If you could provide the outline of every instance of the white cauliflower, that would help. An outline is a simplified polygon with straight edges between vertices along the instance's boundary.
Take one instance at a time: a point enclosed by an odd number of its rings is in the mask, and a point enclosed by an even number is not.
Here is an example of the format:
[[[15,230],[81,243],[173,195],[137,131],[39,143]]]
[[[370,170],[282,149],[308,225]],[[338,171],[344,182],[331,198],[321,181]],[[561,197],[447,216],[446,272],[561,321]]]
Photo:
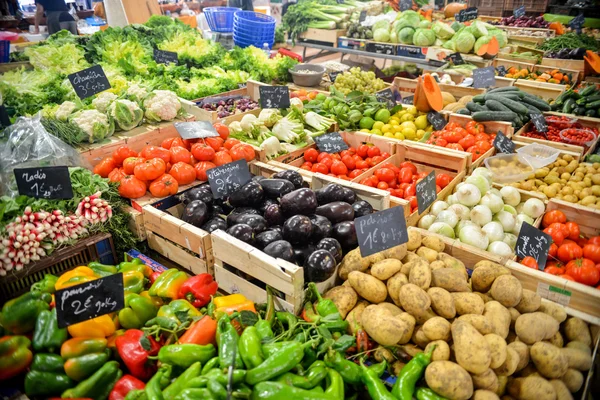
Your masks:
[[[120,99],[111,103],[108,110],[110,115],[114,120],[119,128],[126,131],[132,129],[138,125],[139,125],[142,120],[144,113],[137,103],[126,99]]]
[[[95,109],[102,113],[107,112],[108,108],[112,102],[119,97],[113,93],[107,92],[106,91],[100,93],[97,97],[92,100],[92,104]]]
[[[156,122],[165,121],[170,121],[176,118],[183,110],[179,99],[175,93],[167,90],[154,90],[144,101],[143,105],[145,110],[145,116],[148,120]]]
[[[71,122],[79,126],[88,136],[88,141],[91,143],[98,141],[110,136],[114,133],[114,121],[106,115],[96,110],[92,109],[93,110],[81,110],[72,115],[69,119]]]
[[[69,117],[78,107],[76,103],[69,101],[65,101],[57,108],[55,113],[54,116],[55,118],[62,121],[66,121]]]
[[[128,96],[134,100],[141,104],[146,97],[149,93],[147,89],[147,88],[136,83],[132,83],[128,88],[126,94]]]

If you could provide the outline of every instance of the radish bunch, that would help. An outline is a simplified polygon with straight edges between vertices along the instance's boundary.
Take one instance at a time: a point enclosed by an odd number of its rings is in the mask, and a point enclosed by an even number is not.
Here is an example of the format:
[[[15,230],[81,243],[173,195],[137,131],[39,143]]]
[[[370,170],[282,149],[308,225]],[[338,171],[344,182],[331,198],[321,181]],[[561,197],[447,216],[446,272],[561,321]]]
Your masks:
[[[112,217],[112,208],[107,201],[100,198],[102,192],[98,192],[90,196],[85,197],[78,205],[75,215],[84,217],[88,221],[93,224],[101,222],[105,222]]]

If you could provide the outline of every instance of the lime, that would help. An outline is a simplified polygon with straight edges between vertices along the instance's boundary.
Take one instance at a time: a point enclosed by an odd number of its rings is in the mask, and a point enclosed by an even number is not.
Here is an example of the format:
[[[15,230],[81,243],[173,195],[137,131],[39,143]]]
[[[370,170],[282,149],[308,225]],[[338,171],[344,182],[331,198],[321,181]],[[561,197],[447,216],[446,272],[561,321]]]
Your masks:
[[[315,98],[316,100],[321,101],[321,102],[326,100],[327,98],[327,96],[326,95],[322,93],[318,93]]]
[[[376,121],[373,125],[371,129],[374,130],[381,130],[384,124],[384,122],[378,121]]]
[[[417,129],[424,129],[427,127],[428,123],[427,116],[425,115],[421,115],[414,120],[415,125]]]
[[[384,123],[387,123],[390,117],[390,113],[389,110],[385,109],[381,109],[375,113],[375,120],[378,121],[380,121]]]
[[[360,119],[359,123],[359,127],[362,129],[371,129],[373,126],[375,122],[372,118],[368,117],[364,117]]]

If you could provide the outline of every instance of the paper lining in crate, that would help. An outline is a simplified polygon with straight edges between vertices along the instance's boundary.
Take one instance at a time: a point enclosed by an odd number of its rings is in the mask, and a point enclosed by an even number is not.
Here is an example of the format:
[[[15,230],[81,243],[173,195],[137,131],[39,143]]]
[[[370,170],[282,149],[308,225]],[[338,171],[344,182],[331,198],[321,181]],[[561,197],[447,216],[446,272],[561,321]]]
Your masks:
[[[217,111],[205,110],[197,105],[204,100],[208,100],[212,98],[216,98],[236,96],[244,96],[258,102],[259,98],[259,86],[266,86],[266,84],[252,80],[247,80],[246,87],[197,99],[191,101],[191,108],[186,108],[186,111],[196,116],[196,119],[209,121],[213,123],[217,122],[222,119],[230,117],[234,115],[244,115],[253,110],[251,110],[234,114],[223,118],[219,117]]]

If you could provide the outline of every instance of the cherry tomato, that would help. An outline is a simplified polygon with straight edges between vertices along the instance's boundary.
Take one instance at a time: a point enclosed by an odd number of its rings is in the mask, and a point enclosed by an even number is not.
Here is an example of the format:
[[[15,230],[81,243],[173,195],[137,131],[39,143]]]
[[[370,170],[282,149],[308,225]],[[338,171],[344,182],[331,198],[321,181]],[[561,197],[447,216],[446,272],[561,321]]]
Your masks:
[[[442,189],[446,187],[450,182],[451,181],[451,177],[448,174],[444,173],[438,173],[440,174],[436,174],[436,184],[440,186]]]
[[[311,170],[313,171],[311,172],[321,173],[325,174],[329,173],[329,169],[327,166],[327,165],[320,163],[314,163]]]
[[[342,161],[346,166],[348,169],[349,170],[354,170],[356,167],[356,163],[352,156],[347,154],[347,155],[342,156]]]
[[[388,183],[383,181],[380,181],[377,185],[377,187],[378,189],[387,190],[389,187]]]
[[[365,144],[361,144],[357,149],[357,155],[358,155],[364,159],[364,158],[368,156],[368,150],[371,147]]]

